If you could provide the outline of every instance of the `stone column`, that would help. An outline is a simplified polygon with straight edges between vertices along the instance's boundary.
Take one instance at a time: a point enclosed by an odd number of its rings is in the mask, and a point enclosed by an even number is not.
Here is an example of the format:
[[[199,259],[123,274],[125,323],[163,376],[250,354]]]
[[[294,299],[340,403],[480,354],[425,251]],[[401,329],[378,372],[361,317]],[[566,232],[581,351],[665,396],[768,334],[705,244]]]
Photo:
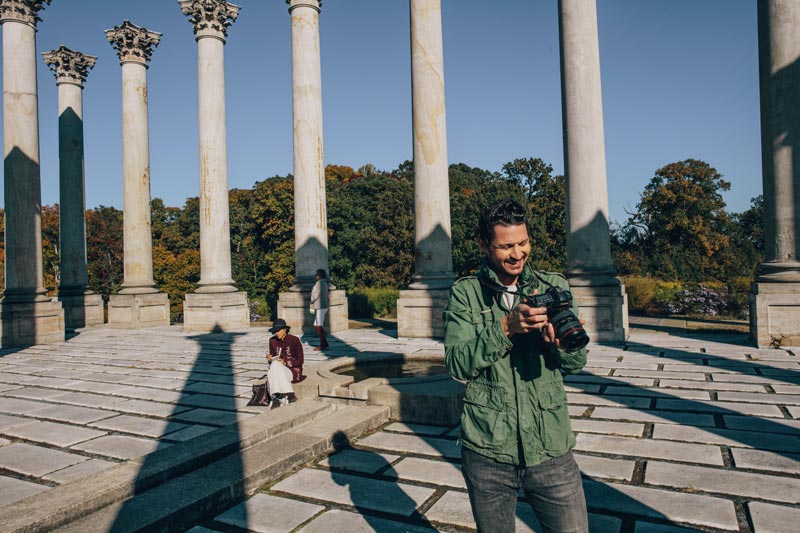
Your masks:
[[[324,269],[329,272],[323,133],[319,25],[320,0],[286,0],[291,18],[292,48],[292,61],[294,172],[295,272],[295,284],[290,290],[279,294],[278,316],[285,319],[290,326],[312,332],[314,316],[309,312],[310,290],[314,286],[316,269]],[[332,333],[348,328],[348,313],[345,292],[331,287],[327,329]]]
[[[116,328],[135,329],[145,327],[168,325],[170,317],[168,296],[156,289],[153,277],[150,196],[150,178],[147,91],[147,70],[152,51],[158,44],[161,34],[144,29],[126,20],[120,25],[104,33],[118,55],[122,69],[123,169],[124,217],[123,223],[124,241],[124,281],[120,293],[111,296],[109,304],[109,325]]]
[[[559,17],[564,147],[567,205],[567,247],[568,269],[566,273],[579,307],[581,317],[586,321],[585,327],[594,341],[623,341],[628,333],[627,299],[624,287],[614,275],[610,247],[607,186],[596,4],[595,0],[559,0]]]
[[[800,97],[800,39],[797,34],[800,23],[800,4],[795,0],[764,0],[758,2],[758,24],[762,141],[763,191],[764,200],[765,261],[761,264],[756,282],[751,285],[750,298],[750,331],[753,341],[758,345],[784,345],[797,346],[800,342],[800,262],[797,255],[800,241]]]
[[[401,291],[397,306],[399,337],[443,337],[442,313],[446,305],[449,289],[455,278],[452,266],[452,254],[445,102],[441,7],[441,0],[410,0],[410,23],[411,45],[413,149],[415,184],[415,273],[408,289]]]
[[[249,309],[246,293],[237,291],[232,278],[230,240],[224,64],[224,46],[229,26],[236,20],[240,7],[221,0],[182,0],[179,7],[192,23],[198,48],[199,156],[200,192],[199,196],[201,272],[199,287],[195,293],[186,295],[184,303],[184,329],[188,331],[211,331],[217,328],[225,330],[246,329],[249,325]]]
[[[64,341],[64,313],[60,302],[47,296],[44,288],[41,233],[41,198],[36,61],[36,28],[39,12],[50,0],[0,0],[0,21],[3,37],[4,177],[5,209],[5,266],[6,284],[0,309],[0,321],[2,325],[2,346],[19,346]]]
[[[60,266],[60,280],[58,297],[64,308],[66,328],[70,330],[104,323],[103,301],[101,296],[88,289],[88,278],[86,250],[84,152],[82,91],[88,71],[94,66],[96,57],[83,54],[62,46],[57,49],[43,54],[45,62],[55,74],[59,100],[58,108],[59,118],[60,221],[59,242]]]

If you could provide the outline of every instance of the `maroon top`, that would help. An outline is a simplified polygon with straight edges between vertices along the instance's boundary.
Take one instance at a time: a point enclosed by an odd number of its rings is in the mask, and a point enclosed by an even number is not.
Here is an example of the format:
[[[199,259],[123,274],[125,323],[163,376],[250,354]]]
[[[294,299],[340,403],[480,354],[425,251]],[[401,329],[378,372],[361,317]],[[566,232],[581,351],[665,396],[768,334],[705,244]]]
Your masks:
[[[280,357],[291,371],[293,376],[292,383],[297,383],[306,378],[302,373],[302,368],[304,361],[303,347],[299,338],[288,333],[283,340],[279,340],[275,335],[269,339],[269,355],[273,357]]]

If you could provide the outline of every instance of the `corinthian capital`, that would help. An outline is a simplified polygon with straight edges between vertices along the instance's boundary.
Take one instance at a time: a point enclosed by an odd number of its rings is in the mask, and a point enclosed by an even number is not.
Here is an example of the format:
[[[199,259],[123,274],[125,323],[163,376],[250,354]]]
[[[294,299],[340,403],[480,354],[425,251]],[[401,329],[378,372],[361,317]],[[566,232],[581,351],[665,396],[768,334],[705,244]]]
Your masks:
[[[291,13],[295,8],[302,7],[308,7],[320,12],[322,4],[322,0],[286,0],[286,3],[289,4],[289,12]]]
[[[179,0],[180,8],[193,25],[194,34],[198,37],[205,36],[211,36],[223,39],[227,36],[227,29],[236,19],[241,8],[224,0]]]
[[[37,22],[41,21],[37,13],[44,8],[45,4],[49,5],[52,0],[0,0],[0,24],[9,21],[17,21],[36,27]]]
[[[158,45],[162,34],[157,32],[151,32],[126,20],[121,24],[105,32],[108,40],[116,51],[121,64],[127,62],[136,62],[146,65],[150,59],[153,49]]]
[[[43,52],[44,61],[54,73],[58,84],[69,83],[77,85],[82,88],[89,71],[95,64],[96,57],[83,54],[72,50],[62,45],[58,49],[48,52]]]

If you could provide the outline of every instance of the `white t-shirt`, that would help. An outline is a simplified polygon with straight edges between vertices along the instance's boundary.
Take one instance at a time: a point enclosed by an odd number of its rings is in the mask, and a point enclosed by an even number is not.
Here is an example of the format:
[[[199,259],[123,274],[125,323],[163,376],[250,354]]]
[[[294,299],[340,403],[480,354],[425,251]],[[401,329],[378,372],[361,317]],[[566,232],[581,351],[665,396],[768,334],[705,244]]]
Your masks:
[[[515,295],[508,292],[504,292],[503,295],[504,302],[507,310],[511,310],[513,306],[514,302]],[[515,283],[514,285],[505,285],[506,289],[515,292],[517,291],[518,287]]]

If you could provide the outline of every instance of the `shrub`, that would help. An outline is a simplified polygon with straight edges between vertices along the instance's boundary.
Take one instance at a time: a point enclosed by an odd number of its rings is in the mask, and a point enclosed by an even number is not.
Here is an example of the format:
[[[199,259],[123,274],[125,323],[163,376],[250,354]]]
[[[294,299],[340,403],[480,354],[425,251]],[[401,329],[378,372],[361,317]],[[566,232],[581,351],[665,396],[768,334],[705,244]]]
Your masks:
[[[270,314],[268,305],[265,299],[256,297],[257,298],[250,298],[249,309],[250,322],[264,321],[269,320]]]
[[[728,286],[728,307],[726,313],[735,318],[745,319],[749,317],[749,290],[753,279],[749,277],[738,277],[729,281]]]
[[[677,294],[672,303],[668,305],[668,311],[673,314],[699,315],[702,316],[716,316],[721,314],[726,311],[728,304],[728,295],[724,286],[715,288],[708,284],[699,283],[689,285]]]
[[[348,301],[349,315],[354,318],[392,317],[396,316],[396,305],[399,294],[398,289],[382,288],[352,288],[348,293]]]
[[[628,276],[623,279],[628,297],[628,307],[630,312],[641,313],[649,313],[653,312],[652,307],[658,281],[650,277],[632,276]]]

